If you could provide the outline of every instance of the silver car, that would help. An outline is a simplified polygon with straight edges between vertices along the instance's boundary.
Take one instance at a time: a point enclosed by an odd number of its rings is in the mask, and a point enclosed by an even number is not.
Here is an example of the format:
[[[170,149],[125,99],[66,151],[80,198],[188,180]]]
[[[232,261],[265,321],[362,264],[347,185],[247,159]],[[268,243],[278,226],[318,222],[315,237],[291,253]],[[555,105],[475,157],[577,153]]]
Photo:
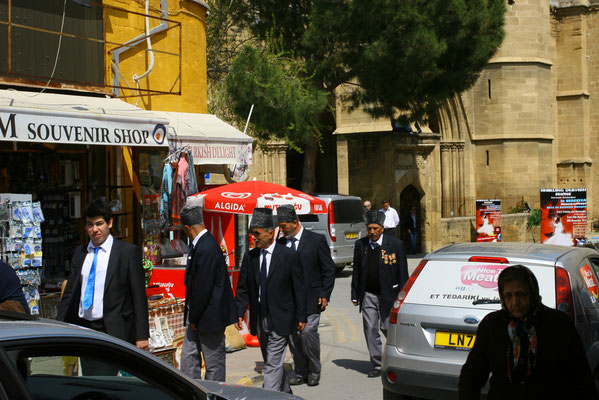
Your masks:
[[[0,392],[0,400],[23,399],[81,400],[170,399],[188,400],[195,399],[301,399],[292,395],[251,387],[208,381],[196,381],[185,376],[181,372],[152,355],[114,337],[95,331],[51,320],[37,320],[22,314],[0,311]],[[98,371],[116,371],[110,374]]]
[[[595,377],[599,376],[599,252],[592,249],[522,243],[462,243],[448,246],[427,255],[417,267],[400,293],[391,312],[387,341],[384,349],[382,367],[383,399],[421,398],[426,399],[457,399],[460,370],[475,340],[478,324],[488,312],[500,309],[497,282],[498,274],[509,265],[522,264],[530,268],[538,280],[543,304],[566,313],[574,320],[587,352],[588,360]]]
[[[327,206],[327,214],[301,215],[297,215],[304,228],[322,234],[326,237],[331,253],[332,258],[336,265],[338,271],[343,270],[345,266],[353,262],[354,246],[356,240],[366,236],[366,228],[363,216],[363,205],[360,197],[335,194],[314,194],[314,196],[324,200]]]

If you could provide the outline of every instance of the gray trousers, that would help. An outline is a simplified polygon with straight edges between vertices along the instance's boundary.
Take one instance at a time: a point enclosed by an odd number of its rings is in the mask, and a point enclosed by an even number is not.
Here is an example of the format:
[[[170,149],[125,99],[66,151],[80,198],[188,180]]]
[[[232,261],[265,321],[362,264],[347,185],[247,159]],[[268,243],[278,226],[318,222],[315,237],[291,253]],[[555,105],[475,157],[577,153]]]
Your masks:
[[[226,354],[224,329],[207,333],[199,333],[193,330],[188,320],[187,326],[182,348],[181,361],[180,370],[193,379],[202,379],[201,372],[201,358],[200,353],[203,354],[206,370],[204,379],[209,380],[225,382],[226,378]]]
[[[379,330],[382,331],[386,339],[387,335],[389,309],[385,312],[380,308],[381,300],[381,296],[366,292],[362,301],[362,309],[363,329],[370,357],[370,361],[375,369],[381,369],[382,351],[382,344]]]
[[[290,338],[290,349],[293,356],[295,368],[295,374],[299,377],[308,378],[308,374],[315,374],[320,375],[321,371],[320,354],[320,339],[318,329],[320,318],[320,313],[316,313],[308,316],[306,326],[302,332],[293,332]]]
[[[280,336],[274,331],[272,322],[269,316],[263,317],[259,315],[260,323],[258,329],[258,337],[264,362],[264,377],[263,388],[287,393],[291,392],[288,373],[284,369],[285,352],[289,341],[287,336]]]

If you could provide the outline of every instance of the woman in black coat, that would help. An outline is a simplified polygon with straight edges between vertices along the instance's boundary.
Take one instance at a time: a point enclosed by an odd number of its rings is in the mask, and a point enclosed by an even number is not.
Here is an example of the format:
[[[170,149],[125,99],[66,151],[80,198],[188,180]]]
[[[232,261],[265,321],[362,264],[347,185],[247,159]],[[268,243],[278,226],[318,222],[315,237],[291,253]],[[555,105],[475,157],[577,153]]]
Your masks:
[[[537,280],[529,269],[519,264],[507,268],[499,275],[498,286],[502,309],[489,314],[480,322],[475,343],[461,371],[459,382],[459,396],[461,400],[479,399],[481,390],[491,375],[488,399],[599,399],[583,346],[573,322],[565,313],[542,305]]]

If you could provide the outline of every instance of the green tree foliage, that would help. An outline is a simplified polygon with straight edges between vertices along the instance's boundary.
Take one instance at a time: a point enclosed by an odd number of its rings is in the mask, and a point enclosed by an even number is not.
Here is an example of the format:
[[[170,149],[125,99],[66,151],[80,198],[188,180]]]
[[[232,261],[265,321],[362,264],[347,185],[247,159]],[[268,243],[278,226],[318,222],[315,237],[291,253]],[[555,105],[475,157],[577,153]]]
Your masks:
[[[448,98],[469,88],[475,83],[480,72],[503,41],[503,18],[505,7],[505,0],[450,0],[436,1],[426,0],[396,1],[372,0],[368,2],[355,1],[351,14],[352,25],[358,26],[356,50],[348,62],[360,83],[363,90],[355,92],[354,103],[365,105],[370,113],[376,116],[392,116],[396,109],[408,111],[412,120],[422,120]],[[359,24],[362,18],[367,18],[368,24]],[[383,12],[377,12],[380,6]]]
[[[306,70],[326,88],[331,90],[341,83],[351,81],[359,82],[359,90],[354,91],[349,99],[353,107],[363,107],[374,116],[395,117],[400,109],[412,121],[422,121],[446,99],[471,87],[475,82],[481,70],[502,42],[504,36],[503,27],[506,0],[309,0],[289,1],[267,0],[237,0],[246,25],[260,38],[265,39],[271,32],[280,39],[285,51],[292,52],[306,63]]]
[[[224,87],[224,79],[227,75],[232,61],[239,53],[243,47],[251,43],[259,45],[254,36],[248,31],[242,30],[237,22],[241,20],[241,9],[235,0],[206,0],[209,7],[209,13],[206,23],[207,66],[208,100],[208,111],[237,126],[244,126],[247,113],[242,116],[238,116],[231,111],[231,106]]]
[[[310,78],[304,78],[303,63],[296,59],[274,54],[268,51],[262,51],[247,45],[232,63],[229,74],[225,80],[227,93],[232,100],[234,113],[245,116],[253,103],[256,111],[252,116],[254,137],[262,141],[268,141],[273,135],[283,139],[291,146],[299,149],[298,145],[306,142],[314,135],[318,136],[318,116],[327,107],[326,91],[312,87]]]
[[[328,96],[329,106],[325,100],[325,93],[334,94],[337,87],[345,83],[354,85],[355,90],[344,91],[344,103],[351,109],[361,107],[375,117],[399,118],[402,122],[427,120],[445,100],[471,87],[481,71],[503,40],[504,0],[212,0],[230,7],[237,26],[257,39],[262,44],[240,51],[226,77],[227,103],[239,118],[245,118],[252,104],[256,106],[251,122],[253,135],[260,140],[283,139],[293,147],[311,152],[317,151],[319,134],[326,131],[323,127],[323,114],[334,109],[334,96]],[[301,185],[303,190],[312,190],[314,184],[315,154],[306,155],[303,181],[310,169],[313,175]]]

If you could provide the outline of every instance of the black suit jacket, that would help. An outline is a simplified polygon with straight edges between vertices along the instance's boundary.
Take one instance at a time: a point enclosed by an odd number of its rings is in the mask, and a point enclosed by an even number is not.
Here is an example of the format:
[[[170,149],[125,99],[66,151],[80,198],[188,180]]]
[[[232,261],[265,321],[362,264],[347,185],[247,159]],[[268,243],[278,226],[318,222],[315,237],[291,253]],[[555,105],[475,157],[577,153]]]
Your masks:
[[[324,235],[309,231],[304,229],[300,240],[297,247],[304,274],[307,294],[307,303],[306,308],[307,316],[321,312],[320,306],[318,304],[318,298],[325,298],[329,300],[334,287],[336,267],[331,257],[331,253]],[[285,237],[279,239],[279,243],[286,246],[287,240]]]
[[[409,229],[413,232],[418,232],[419,230],[419,224],[420,226],[418,214],[414,215],[416,220],[415,224],[410,213],[409,213],[403,218],[402,219],[403,231],[407,234]]]
[[[388,315],[399,292],[409,278],[405,248],[403,241],[392,235],[387,234],[383,234],[383,240],[380,253],[384,252],[378,260],[379,280],[382,300],[381,309],[384,315]],[[368,263],[368,256],[369,238],[365,237],[356,241],[354,252],[354,263],[351,286],[351,299],[360,301],[359,302],[361,312],[366,283]],[[385,264],[385,257],[387,261]]]
[[[221,248],[212,235],[207,232],[200,237],[194,248],[191,256],[191,262],[185,273],[186,298],[185,317],[189,316],[189,321],[197,325],[198,332],[212,332],[225,329],[229,325],[237,322],[233,294],[226,264]]]
[[[144,340],[149,338],[148,306],[145,291],[145,279],[142,264],[141,253],[138,247],[114,238],[109,258],[105,282],[103,302],[104,324],[107,333],[118,338],[134,343],[138,340]],[[71,263],[71,271],[61,302],[56,319],[76,324],[81,323],[78,314],[82,282],[81,271],[87,252],[87,245],[77,247]]]
[[[302,268],[299,259],[298,253],[276,242],[273,252],[268,273],[266,295],[269,314],[276,333],[281,336],[290,335],[294,330],[298,321],[307,322],[306,307],[306,293]],[[259,307],[258,303],[260,263],[260,248],[255,248],[245,254],[241,267],[236,294],[237,317],[243,318],[249,304],[250,312],[250,330],[253,335],[257,334]]]

